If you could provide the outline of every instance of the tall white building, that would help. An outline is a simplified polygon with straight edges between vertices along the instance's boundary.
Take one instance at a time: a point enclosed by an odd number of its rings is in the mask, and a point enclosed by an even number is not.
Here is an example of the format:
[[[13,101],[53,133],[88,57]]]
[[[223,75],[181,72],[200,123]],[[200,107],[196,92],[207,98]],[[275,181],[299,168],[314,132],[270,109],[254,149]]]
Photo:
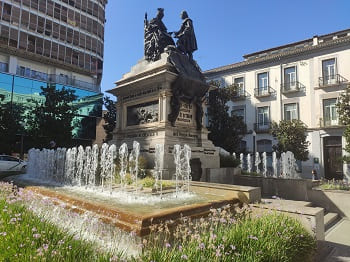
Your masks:
[[[311,177],[312,168],[318,169],[321,176],[328,178],[342,178],[347,172],[347,166],[342,163],[341,159],[345,142],[343,135],[344,128],[338,121],[336,103],[340,94],[349,83],[350,77],[350,29],[332,33],[269,49],[250,54],[244,55],[244,61],[212,69],[205,72],[206,77],[210,80],[220,81],[223,87],[234,83],[239,86],[240,90],[238,95],[234,101],[230,102],[230,108],[233,114],[242,116],[250,132],[242,139],[242,148],[247,151],[272,152],[272,146],[278,142],[269,133],[270,126],[272,121],[299,119],[308,126],[309,160],[302,163],[302,171],[303,177]]]
[[[0,0],[0,96],[4,96],[4,101],[21,107],[25,110],[33,106],[31,99],[39,100],[44,98],[40,96],[41,88],[50,85],[55,85],[56,89],[64,88],[74,90],[77,97],[75,103],[79,109],[73,121],[74,128],[73,135],[78,144],[90,145],[96,137],[96,119],[101,116],[102,108],[102,97],[100,84],[102,79],[104,42],[105,12],[107,0]]]

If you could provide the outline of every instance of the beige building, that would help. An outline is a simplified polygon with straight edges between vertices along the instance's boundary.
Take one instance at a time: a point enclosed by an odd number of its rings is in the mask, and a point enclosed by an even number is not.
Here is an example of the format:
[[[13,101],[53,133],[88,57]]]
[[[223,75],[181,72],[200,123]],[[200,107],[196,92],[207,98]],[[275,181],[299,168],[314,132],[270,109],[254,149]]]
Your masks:
[[[301,163],[303,177],[311,177],[312,168],[318,169],[321,176],[328,178],[342,178],[343,174],[347,174],[347,166],[340,161],[345,141],[343,136],[344,126],[339,125],[336,107],[337,99],[349,82],[350,78],[350,29],[341,31],[321,36],[315,36],[309,39],[250,54],[244,55],[244,61],[212,69],[205,72],[206,77],[210,80],[220,81],[222,86],[229,85],[234,83],[238,85],[240,89],[239,93],[235,100],[229,103],[232,113],[243,117],[249,131],[242,141],[242,149],[251,152],[272,152],[272,146],[278,142],[269,133],[271,121],[277,122],[281,120],[300,119],[308,126],[309,160]]]

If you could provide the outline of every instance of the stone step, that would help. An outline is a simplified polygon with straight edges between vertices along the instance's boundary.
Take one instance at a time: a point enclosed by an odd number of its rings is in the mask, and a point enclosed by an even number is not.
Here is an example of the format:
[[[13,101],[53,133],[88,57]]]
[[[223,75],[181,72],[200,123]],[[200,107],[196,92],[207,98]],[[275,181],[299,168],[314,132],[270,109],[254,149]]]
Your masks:
[[[311,202],[303,201],[298,201],[282,199],[278,199],[262,198],[261,200],[261,204],[266,204],[277,207],[280,206],[286,207],[291,206],[299,206],[308,207],[312,207],[312,203]]]
[[[335,225],[336,221],[337,223],[339,219],[340,218],[337,213],[329,213],[325,214],[324,218],[325,232],[330,229],[333,225]]]

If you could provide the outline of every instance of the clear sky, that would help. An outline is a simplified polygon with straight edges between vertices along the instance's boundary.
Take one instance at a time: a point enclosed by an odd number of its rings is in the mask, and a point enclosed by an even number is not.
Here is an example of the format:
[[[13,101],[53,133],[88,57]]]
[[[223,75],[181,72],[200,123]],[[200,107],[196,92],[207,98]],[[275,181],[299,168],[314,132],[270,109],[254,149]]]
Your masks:
[[[149,19],[155,17],[158,7],[164,8],[165,15],[163,21],[170,32],[179,30],[181,23],[180,14],[182,10],[186,10],[193,21],[199,49],[194,54],[194,58],[203,70],[209,69],[241,61],[243,61],[242,55],[310,38],[315,35],[321,35],[350,28],[350,0],[222,0],[109,0],[106,9],[105,43],[104,56],[104,68],[102,84],[102,91],[113,88],[115,82],[143,57],[143,33],[144,15],[147,11]]]

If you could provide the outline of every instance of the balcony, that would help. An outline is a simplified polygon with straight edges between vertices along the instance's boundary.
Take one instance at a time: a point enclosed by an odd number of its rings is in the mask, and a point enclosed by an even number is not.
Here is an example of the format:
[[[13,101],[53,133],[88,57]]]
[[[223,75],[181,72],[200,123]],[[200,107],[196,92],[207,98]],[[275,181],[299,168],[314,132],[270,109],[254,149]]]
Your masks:
[[[33,70],[28,69],[30,68],[23,69],[25,68],[17,68],[17,75],[18,75],[30,78],[36,80],[44,81],[49,83],[67,85],[75,87],[77,87],[89,90],[96,92],[100,92],[98,84],[77,80],[75,78],[71,78],[65,75],[62,75],[48,74]]]
[[[270,131],[271,127],[271,123],[269,122],[266,122],[262,123],[255,123],[254,125],[254,129],[256,133],[268,133]]]
[[[264,87],[256,88],[254,90],[254,96],[258,98],[261,97],[267,97],[273,95],[271,94],[275,92],[276,91],[269,86]]]
[[[337,75],[331,75],[323,77],[319,77],[319,88],[321,88],[338,85],[348,82],[348,80],[339,74],[335,74]]]
[[[96,84],[78,80],[74,79],[76,78],[71,78],[67,76],[62,75],[58,75],[50,74],[48,78],[49,78],[49,82],[52,83],[67,85],[78,87],[95,91],[99,91],[99,87]]]
[[[239,89],[236,93],[232,98],[233,101],[244,100],[250,95],[244,90]]]
[[[338,119],[324,119],[320,118],[320,126],[325,128],[330,127],[337,127],[341,124],[340,123]]]
[[[303,86],[300,82],[296,81],[294,82],[290,82],[282,83],[281,86],[281,90],[283,94],[298,92],[300,91]]]

